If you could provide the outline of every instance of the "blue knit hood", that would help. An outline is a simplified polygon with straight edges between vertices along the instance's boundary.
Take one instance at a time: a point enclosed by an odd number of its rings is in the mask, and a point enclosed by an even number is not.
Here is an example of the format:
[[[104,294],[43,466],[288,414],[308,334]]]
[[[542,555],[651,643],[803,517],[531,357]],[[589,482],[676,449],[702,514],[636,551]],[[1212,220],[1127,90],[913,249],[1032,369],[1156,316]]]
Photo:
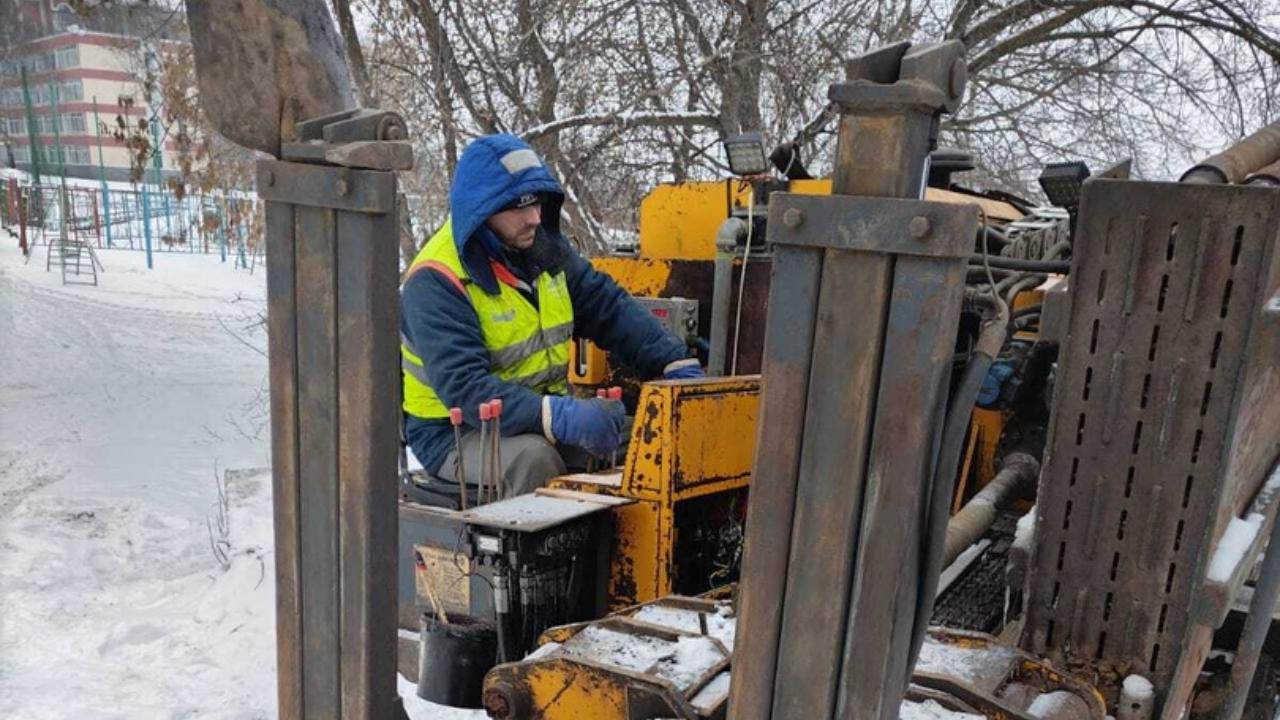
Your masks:
[[[449,196],[453,235],[460,257],[473,281],[489,293],[498,293],[498,287],[489,262],[489,258],[501,259],[501,242],[484,224],[488,218],[524,194],[539,193],[546,195],[542,215],[542,228],[553,237],[559,236],[559,218],[564,192],[545,164],[523,140],[511,134],[497,134],[478,138],[466,147],[458,163]]]

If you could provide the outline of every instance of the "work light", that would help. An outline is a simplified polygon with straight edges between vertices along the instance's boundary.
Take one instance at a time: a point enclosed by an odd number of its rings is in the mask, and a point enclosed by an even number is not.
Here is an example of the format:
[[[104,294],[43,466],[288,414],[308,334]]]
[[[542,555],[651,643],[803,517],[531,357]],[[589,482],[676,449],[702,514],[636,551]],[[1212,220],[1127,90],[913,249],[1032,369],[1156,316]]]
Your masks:
[[[730,169],[735,174],[741,176],[757,175],[764,174],[767,170],[767,162],[762,133],[758,132],[749,132],[729,136],[723,141]]]

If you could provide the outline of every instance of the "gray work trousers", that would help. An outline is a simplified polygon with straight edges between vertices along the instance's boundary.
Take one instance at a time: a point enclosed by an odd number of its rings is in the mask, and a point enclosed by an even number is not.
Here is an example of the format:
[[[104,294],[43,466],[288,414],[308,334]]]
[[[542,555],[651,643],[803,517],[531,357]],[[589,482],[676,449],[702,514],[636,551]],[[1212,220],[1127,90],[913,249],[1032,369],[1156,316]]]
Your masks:
[[[501,437],[500,442],[501,467],[499,472],[503,498],[526,493],[543,486],[552,478],[566,474],[567,470],[566,464],[558,449],[540,435],[534,433]],[[463,468],[466,482],[472,485],[478,485],[480,481],[480,460],[481,452],[480,431],[472,430],[462,436]],[[449,452],[437,474],[440,478],[455,483],[460,481],[457,475],[457,450]]]
[[[500,472],[502,497],[524,494],[546,485],[549,480],[567,473],[570,468],[578,472],[588,466],[589,454],[580,447],[562,444],[553,445],[541,434],[523,434],[500,437]],[[466,482],[474,486],[479,485],[481,445],[479,430],[471,430],[462,435],[463,469]],[[436,475],[442,479],[457,483],[457,450],[451,450]],[[622,433],[623,443],[613,455],[620,464],[625,457],[632,419],[628,417]]]

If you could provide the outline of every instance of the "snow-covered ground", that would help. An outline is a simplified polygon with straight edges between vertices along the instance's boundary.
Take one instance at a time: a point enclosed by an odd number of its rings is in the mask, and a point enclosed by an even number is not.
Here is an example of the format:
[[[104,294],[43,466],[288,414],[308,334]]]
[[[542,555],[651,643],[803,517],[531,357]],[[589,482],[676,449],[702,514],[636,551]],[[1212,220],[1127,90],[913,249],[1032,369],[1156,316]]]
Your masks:
[[[24,720],[62,719],[275,718],[274,596],[264,328],[258,322],[264,310],[265,277],[222,263],[216,255],[169,254],[149,272],[139,251],[103,251],[99,287],[63,286],[59,272],[45,273],[43,247],[26,263],[8,234],[0,232],[0,717]],[[400,681],[412,717],[445,720],[480,718],[484,713],[436,707],[412,697],[412,685]],[[219,532],[219,478],[225,499]],[[214,540],[225,550],[225,564],[214,554]]]

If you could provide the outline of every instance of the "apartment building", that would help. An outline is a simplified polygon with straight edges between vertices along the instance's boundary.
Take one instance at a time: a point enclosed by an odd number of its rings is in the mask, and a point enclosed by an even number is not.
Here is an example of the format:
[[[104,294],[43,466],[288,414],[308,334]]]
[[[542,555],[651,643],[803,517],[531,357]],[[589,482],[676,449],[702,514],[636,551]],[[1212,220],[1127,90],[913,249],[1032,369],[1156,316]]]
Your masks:
[[[99,6],[83,17],[66,3],[49,0],[0,0],[0,24],[8,28],[0,33],[0,164],[31,171],[34,139],[42,176],[55,177],[65,168],[67,176],[127,180],[130,176],[130,155],[126,144],[112,135],[122,121],[135,130],[140,120],[151,120],[151,103],[143,83],[144,67],[161,43],[180,41],[165,27],[172,14],[151,4]],[[163,169],[168,175],[176,165],[175,145],[171,140],[164,142]]]

